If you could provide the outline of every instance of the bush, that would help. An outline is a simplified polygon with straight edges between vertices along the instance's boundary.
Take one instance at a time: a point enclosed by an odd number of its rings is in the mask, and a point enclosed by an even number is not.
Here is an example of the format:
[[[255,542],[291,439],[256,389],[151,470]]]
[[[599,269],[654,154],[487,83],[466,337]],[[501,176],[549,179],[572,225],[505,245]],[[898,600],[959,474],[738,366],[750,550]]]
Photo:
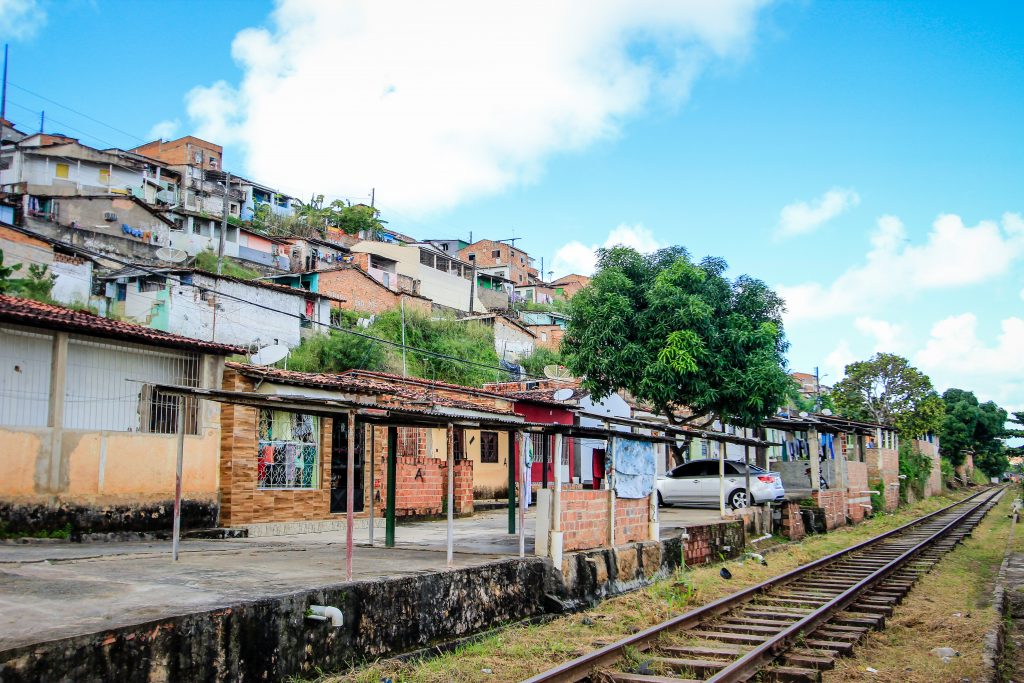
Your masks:
[[[262,274],[256,270],[245,267],[225,256],[223,263],[222,274],[226,276],[247,280],[259,278]],[[217,255],[212,249],[208,249],[201,252],[195,257],[194,268],[211,273],[217,273]]]
[[[899,473],[905,476],[900,481],[900,498],[906,503],[908,490],[912,490],[918,498],[923,498],[925,485],[931,474],[932,460],[927,456],[923,454],[909,441],[901,440],[899,446]]]
[[[407,311],[405,329],[406,345],[430,352],[426,353],[408,349],[405,361],[408,375],[469,386],[479,386],[485,383],[506,379],[505,373],[500,370],[491,328],[476,321],[461,322],[453,318],[433,319],[421,313]],[[401,373],[403,363],[400,345],[402,338],[402,317],[397,309],[379,315],[367,329],[357,328],[360,333],[395,343],[388,344],[340,331],[333,331],[329,336],[317,335],[305,340],[292,353],[288,362],[288,368],[310,372],[341,372],[353,368]],[[344,316],[341,326],[352,328],[358,315],[349,313]],[[464,359],[480,365],[466,364]]]
[[[536,347],[534,352],[529,356],[522,359],[519,363],[527,374],[538,377],[543,376],[543,370],[546,365],[562,365],[563,362],[560,354],[549,349],[541,347]]]

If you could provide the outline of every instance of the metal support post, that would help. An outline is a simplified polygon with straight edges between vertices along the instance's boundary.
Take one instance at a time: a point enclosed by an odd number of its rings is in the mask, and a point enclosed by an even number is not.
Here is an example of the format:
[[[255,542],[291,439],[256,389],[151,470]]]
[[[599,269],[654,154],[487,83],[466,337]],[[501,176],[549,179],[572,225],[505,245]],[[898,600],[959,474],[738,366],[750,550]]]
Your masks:
[[[397,427],[388,425],[387,430],[387,465],[385,527],[385,546],[392,549],[395,545],[396,489],[397,465]]]
[[[173,512],[172,556],[174,561],[178,561],[179,553],[182,483],[185,418],[185,407],[186,397],[180,396],[178,400],[177,431],[177,448],[175,494]]]
[[[512,534],[516,533],[516,494],[515,490],[516,482],[516,451],[515,436],[516,432],[508,431],[507,458],[508,500],[508,533]]]
[[[446,553],[447,566],[451,567],[453,563],[454,525],[454,482],[455,474],[454,469],[455,465],[454,458],[454,427],[452,423],[448,423],[446,432],[447,444],[447,545]]]
[[[350,410],[348,414],[346,480],[346,580],[351,581],[353,576],[352,567],[353,544],[354,508],[354,474],[355,428],[355,412]]]

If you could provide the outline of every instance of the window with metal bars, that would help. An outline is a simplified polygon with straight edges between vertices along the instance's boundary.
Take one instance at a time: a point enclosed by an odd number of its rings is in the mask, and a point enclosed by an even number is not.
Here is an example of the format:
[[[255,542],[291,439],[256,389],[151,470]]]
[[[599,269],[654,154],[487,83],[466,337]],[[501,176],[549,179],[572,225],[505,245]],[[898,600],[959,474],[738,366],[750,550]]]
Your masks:
[[[319,461],[319,420],[314,416],[290,412],[261,409],[259,413],[257,458],[257,489],[314,489],[319,487],[318,465]]]
[[[498,463],[498,433],[491,431],[482,431],[480,434],[480,459],[481,463]]]

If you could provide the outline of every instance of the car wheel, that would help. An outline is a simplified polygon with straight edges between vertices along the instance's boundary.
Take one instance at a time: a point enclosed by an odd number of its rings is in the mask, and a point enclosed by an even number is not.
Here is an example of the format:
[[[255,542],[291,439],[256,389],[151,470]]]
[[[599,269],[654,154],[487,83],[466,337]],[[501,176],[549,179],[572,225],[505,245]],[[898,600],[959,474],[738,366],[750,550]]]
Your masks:
[[[657,502],[659,507],[667,507],[669,506],[664,500],[660,491],[658,491],[657,496]]]
[[[729,495],[729,504],[732,509],[740,509],[748,507],[749,502],[747,493],[745,489],[736,489]]]

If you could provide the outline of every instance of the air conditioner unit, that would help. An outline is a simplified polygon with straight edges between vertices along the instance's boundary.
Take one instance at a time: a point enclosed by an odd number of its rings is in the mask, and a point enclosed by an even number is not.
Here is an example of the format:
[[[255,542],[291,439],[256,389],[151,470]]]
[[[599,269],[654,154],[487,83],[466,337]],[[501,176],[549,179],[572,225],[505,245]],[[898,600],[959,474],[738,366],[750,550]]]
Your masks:
[[[113,212],[108,211],[103,213],[103,220],[110,222],[114,222],[118,220],[117,214]]]

